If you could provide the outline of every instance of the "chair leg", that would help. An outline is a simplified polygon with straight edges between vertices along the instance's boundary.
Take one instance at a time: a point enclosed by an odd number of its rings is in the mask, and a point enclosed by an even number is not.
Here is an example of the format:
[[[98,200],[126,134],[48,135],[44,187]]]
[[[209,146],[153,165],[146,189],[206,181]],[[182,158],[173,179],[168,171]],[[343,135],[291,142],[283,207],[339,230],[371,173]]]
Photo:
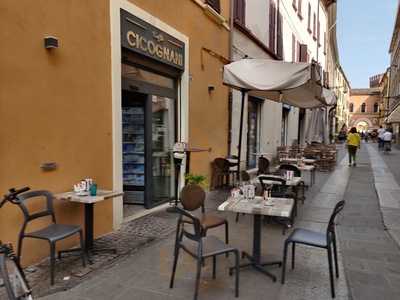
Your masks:
[[[229,225],[227,220],[225,223],[225,240],[226,244],[229,244]],[[227,257],[229,257],[229,252],[228,252],[224,255]]]
[[[332,260],[332,255],[331,251],[332,251],[330,246],[329,245],[327,249],[329,270],[330,280],[331,292],[332,298],[335,298],[334,281],[333,269]]]
[[[55,274],[54,270],[55,266],[55,256],[56,254],[55,243],[50,243],[50,271],[51,285],[54,285],[54,280]]]
[[[195,289],[194,300],[197,300],[198,296],[198,292],[200,284],[200,280],[202,264],[203,259],[202,256],[202,252],[201,245],[199,245],[197,256],[197,269],[196,278]]]
[[[229,244],[229,226],[228,221],[225,221],[225,240],[226,244]]]
[[[337,237],[333,236],[333,246],[334,256],[335,268],[336,274],[336,278],[339,278],[339,273],[338,262],[337,247],[336,238]]]
[[[296,268],[295,267],[295,251],[296,243],[294,242],[292,242],[292,269]]]
[[[179,253],[180,248],[176,246],[175,245],[174,255],[173,268],[170,280],[170,286],[171,290],[173,288],[175,276],[178,259]]]
[[[81,229],[79,232],[80,239],[81,255],[82,263],[83,267],[86,267],[86,253],[87,255],[85,245],[83,237],[83,233]]]
[[[212,276],[214,280],[216,277],[216,256],[213,256],[213,272]]]
[[[23,236],[19,236],[18,240],[17,253],[17,258],[18,264],[21,264],[22,247],[23,245]]]
[[[287,261],[287,254],[288,250],[289,242],[285,242],[284,247],[284,252],[282,266],[281,283],[284,284],[285,282],[286,263]]]
[[[239,272],[240,268],[239,251],[237,250],[234,251],[235,257],[235,291],[235,296],[236,298],[239,297]]]

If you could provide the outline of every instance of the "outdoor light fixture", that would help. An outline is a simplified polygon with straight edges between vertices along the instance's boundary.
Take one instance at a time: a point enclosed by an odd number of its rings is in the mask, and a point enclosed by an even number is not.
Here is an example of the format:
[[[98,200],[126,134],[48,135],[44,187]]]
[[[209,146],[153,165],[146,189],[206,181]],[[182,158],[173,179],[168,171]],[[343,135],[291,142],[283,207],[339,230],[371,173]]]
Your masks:
[[[215,87],[211,85],[209,85],[208,88],[208,92],[210,93],[215,90]]]
[[[58,48],[58,38],[53,36],[46,36],[44,39],[44,45],[46,49],[49,49]]]

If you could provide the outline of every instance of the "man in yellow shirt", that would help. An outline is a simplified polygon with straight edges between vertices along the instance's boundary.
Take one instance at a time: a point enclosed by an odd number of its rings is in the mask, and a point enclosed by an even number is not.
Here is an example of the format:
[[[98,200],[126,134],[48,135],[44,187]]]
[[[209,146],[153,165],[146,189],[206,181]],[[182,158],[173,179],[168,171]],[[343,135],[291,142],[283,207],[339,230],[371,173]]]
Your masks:
[[[349,166],[351,166],[353,162],[353,167],[354,166],[356,166],[356,153],[358,148],[360,148],[361,138],[357,131],[355,127],[351,128],[350,132],[347,137],[347,142],[349,157]]]

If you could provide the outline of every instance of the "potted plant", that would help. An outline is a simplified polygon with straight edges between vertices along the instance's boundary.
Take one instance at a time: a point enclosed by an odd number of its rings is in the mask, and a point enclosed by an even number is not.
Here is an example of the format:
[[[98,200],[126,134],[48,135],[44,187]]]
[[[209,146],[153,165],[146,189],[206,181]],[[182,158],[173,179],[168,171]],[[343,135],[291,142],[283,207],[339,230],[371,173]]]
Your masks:
[[[206,176],[194,174],[188,173],[185,177],[187,185],[191,184],[195,184],[200,186],[204,189],[207,189],[208,185],[207,184],[207,180]]]

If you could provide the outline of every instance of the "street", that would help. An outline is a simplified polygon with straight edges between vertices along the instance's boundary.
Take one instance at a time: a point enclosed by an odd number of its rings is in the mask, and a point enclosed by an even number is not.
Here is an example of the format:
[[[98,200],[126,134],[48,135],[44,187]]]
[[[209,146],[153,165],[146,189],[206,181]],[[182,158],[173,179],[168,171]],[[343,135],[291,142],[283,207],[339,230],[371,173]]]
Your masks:
[[[379,199],[374,186],[383,183],[386,191],[394,191],[395,187],[384,183],[398,184],[400,177],[390,171],[400,165],[400,151],[396,150],[385,156],[377,151],[377,144],[363,144],[359,154],[357,167],[348,167],[344,145],[340,146],[340,159],[334,173],[318,173],[316,185],[308,190],[305,204],[300,206],[300,214],[294,226],[321,231],[325,231],[328,218],[335,203],[344,198],[346,202],[345,210],[338,220],[337,230],[340,243],[339,259],[340,263],[340,278],[335,284],[337,292],[336,299],[395,299],[400,291],[400,253],[399,246],[392,238],[400,228],[400,219],[393,216],[396,211],[400,211],[398,206],[387,215],[383,214],[385,223],[381,217],[387,206],[380,207],[379,203],[387,203],[388,199]],[[174,233],[166,238],[144,248],[112,268],[100,273],[69,291],[59,293],[43,298],[43,300],[60,299],[132,299],[133,294],[135,299],[188,299],[192,296],[194,285],[195,261],[187,255],[182,255],[178,268],[175,289],[168,289],[173,253]],[[330,299],[329,281],[326,252],[322,250],[298,246],[295,270],[288,268],[286,284],[282,286],[279,281],[275,283],[254,270],[243,269],[240,274],[240,299]],[[229,277],[227,269],[231,259],[218,258],[217,278],[213,280],[211,276],[211,260],[206,262],[201,283],[200,299],[233,299],[233,277]],[[229,219],[231,229],[231,244],[242,250],[251,250],[251,218],[247,216],[240,216],[239,223],[235,223],[233,214],[224,213]],[[265,224],[263,228],[263,248],[268,257],[279,258],[282,254],[283,241],[287,235],[283,237],[280,226]],[[224,200],[224,193],[207,199],[207,211],[213,211],[217,205]],[[211,232],[223,238],[223,230],[215,229]],[[280,269],[274,266],[271,271],[280,277]],[[379,169],[374,168],[378,162]]]

